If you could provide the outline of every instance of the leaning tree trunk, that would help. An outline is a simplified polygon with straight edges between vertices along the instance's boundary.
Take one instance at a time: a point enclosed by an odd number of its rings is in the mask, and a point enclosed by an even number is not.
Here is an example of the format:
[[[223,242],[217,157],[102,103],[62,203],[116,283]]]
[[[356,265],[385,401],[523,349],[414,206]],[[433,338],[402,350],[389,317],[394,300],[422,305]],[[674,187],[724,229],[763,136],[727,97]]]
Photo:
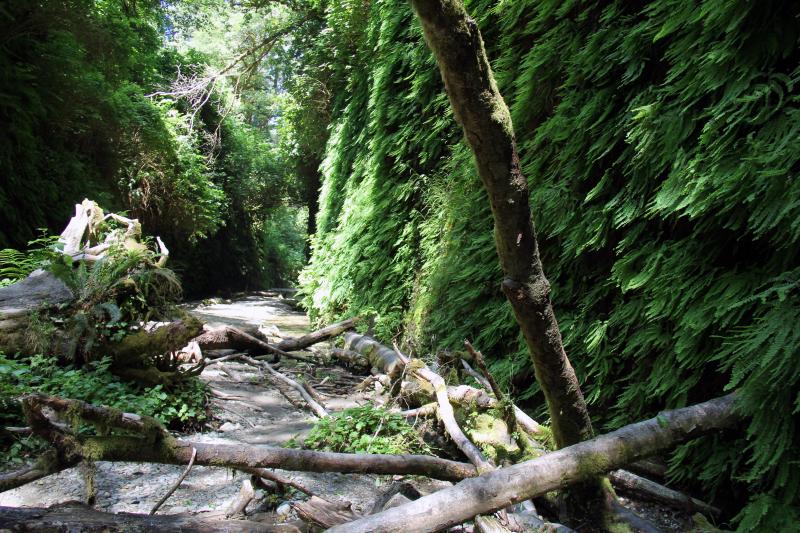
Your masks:
[[[510,113],[496,85],[477,24],[467,14],[460,0],[411,0],[421,22],[425,37],[436,58],[456,118],[461,125],[474,155],[478,171],[487,192],[494,217],[496,247],[504,275],[502,287],[511,305],[530,352],[537,380],[545,396],[550,414],[554,439],[559,448],[571,445],[592,437],[593,432],[590,419],[577,377],[565,353],[560,332],[549,297],[550,287],[543,270],[530,209],[528,183],[521,171]],[[597,509],[604,499],[600,482],[591,480],[575,491],[569,501]]]

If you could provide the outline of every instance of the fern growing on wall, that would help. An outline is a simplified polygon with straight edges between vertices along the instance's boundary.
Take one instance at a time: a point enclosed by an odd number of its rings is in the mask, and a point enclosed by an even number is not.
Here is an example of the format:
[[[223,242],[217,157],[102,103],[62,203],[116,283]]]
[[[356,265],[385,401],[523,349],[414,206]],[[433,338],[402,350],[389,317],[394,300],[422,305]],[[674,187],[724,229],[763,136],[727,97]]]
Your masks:
[[[512,110],[525,175],[530,179],[533,211],[559,324],[600,431],[736,389],[748,421],[742,432],[703,439],[677,449],[671,460],[673,481],[714,496],[735,526],[748,531],[779,530],[796,521],[800,478],[800,430],[796,423],[800,402],[800,335],[798,331],[800,283],[800,134],[800,11],[795,3],[729,1],[583,2],[474,0],[467,5],[481,26],[501,89]],[[403,329],[416,349],[457,348],[466,336],[492,357],[495,373],[534,409],[542,406],[512,314],[501,294],[489,209],[472,163],[444,99],[437,72],[407,5],[374,1],[363,48],[372,54],[367,70],[351,76],[351,92],[337,111],[325,161],[319,232],[304,283],[308,304],[320,318],[374,311],[380,316],[378,333],[389,336]]]

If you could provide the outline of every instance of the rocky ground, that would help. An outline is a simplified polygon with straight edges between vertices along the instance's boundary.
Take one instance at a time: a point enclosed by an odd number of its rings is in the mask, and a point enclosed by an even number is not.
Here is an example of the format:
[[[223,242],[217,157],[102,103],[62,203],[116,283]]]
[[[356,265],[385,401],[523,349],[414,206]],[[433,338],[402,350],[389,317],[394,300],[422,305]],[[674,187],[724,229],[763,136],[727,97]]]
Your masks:
[[[312,427],[315,419],[307,410],[303,409],[292,391],[280,391],[254,367],[234,362],[206,367],[201,377],[210,387],[213,419],[201,433],[191,435],[192,439],[215,442],[281,445],[291,439],[303,437]],[[108,512],[148,513],[185,469],[181,466],[150,464],[101,462],[96,465],[96,508]],[[214,299],[192,304],[188,309],[212,326],[231,325],[241,328],[276,327],[283,335],[296,336],[309,330],[308,318],[281,297],[251,295],[231,300]],[[181,485],[160,509],[159,514],[188,513],[207,517],[224,516],[233,503],[246,476],[221,468],[197,466],[193,468]],[[280,472],[330,500],[340,499],[352,502],[355,512],[368,512],[382,493],[398,477],[328,473]],[[280,371],[294,377],[303,376],[322,394],[326,406],[333,411],[370,402],[382,403],[386,400],[373,390],[358,392],[355,386],[364,379],[337,367],[313,367],[303,362],[281,361]],[[44,507],[69,501],[84,501],[86,491],[84,477],[77,467],[0,494],[0,506]],[[276,521],[291,518],[293,512],[288,504],[293,498],[306,499],[301,493],[269,494],[260,491],[246,510],[249,518]],[[691,523],[687,514],[635,501],[632,506],[665,531],[685,531]],[[417,480],[413,482],[424,494],[449,483]]]

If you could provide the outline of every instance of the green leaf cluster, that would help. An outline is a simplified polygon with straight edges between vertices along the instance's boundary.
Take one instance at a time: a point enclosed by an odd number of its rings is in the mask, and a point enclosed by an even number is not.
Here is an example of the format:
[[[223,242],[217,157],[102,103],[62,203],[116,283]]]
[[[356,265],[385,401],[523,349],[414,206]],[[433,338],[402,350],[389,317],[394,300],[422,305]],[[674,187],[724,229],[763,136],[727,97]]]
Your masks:
[[[367,405],[361,407],[349,408],[319,420],[304,441],[304,446],[313,449],[328,451],[350,453],[400,454],[431,454],[430,449],[421,439],[413,427],[398,413],[391,412],[379,407]]]

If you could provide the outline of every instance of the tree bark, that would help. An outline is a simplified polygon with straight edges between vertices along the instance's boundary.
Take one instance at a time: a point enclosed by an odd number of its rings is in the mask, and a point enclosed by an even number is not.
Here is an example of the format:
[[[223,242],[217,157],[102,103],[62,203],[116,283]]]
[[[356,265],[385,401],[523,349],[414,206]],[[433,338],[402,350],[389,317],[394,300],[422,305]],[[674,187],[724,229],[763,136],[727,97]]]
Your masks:
[[[477,169],[486,190],[493,214],[495,242],[504,277],[501,285],[525,339],[533,364],[537,380],[547,401],[555,443],[559,449],[593,437],[591,422],[578,379],[565,353],[559,328],[550,299],[550,286],[542,267],[530,208],[528,183],[521,171],[510,113],[497,87],[477,23],[468,16],[461,0],[411,0],[421,22],[425,37],[436,58],[454,113],[474,154]],[[588,480],[580,486],[574,487],[565,495],[568,512],[575,515],[595,515],[606,500],[600,480]]]
[[[173,438],[155,419],[124,413],[117,410],[39,394],[24,397],[23,406],[29,423],[35,433],[53,445],[57,452],[50,462],[59,465],[61,469],[73,466],[84,459],[118,461],[150,462],[168,464],[188,464],[196,449],[195,465],[230,467],[249,471],[255,468],[277,468],[299,471],[422,475],[438,479],[457,480],[476,475],[476,469],[471,465],[424,455],[351,454],[302,450],[260,445],[213,444]],[[118,428],[136,432],[141,436],[80,437],[68,434],[52,423],[44,413],[43,407],[49,407],[58,413],[81,417],[85,420],[102,423],[106,428]]]
[[[301,350],[310,346],[337,336],[346,331],[354,328],[356,323],[358,322],[358,318],[352,318],[328,326],[320,329],[298,338],[289,338],[282,340],[274,347],[287,352]]]
[[[311,359],[298,355],[288,353],[241,330],[231,326],[224,326],[216,328],[206,328],[204,332],[193,339],[203,351],[208,350],[231,348],[239,350],[253,350],[262,353],[267,353],[273,355],[274,362],[280,357],[289,358],[309,363],[316,363]]]
[[[271,525],[241,520],[214,520],[202,519],[185,515],[169,515],[155,516],[123,513],[115,514],[101,512],[84,505],[71,503],[47,508],[26,508],[0,507],[0,530],[11,532],[40,532],[68,531],[72,533],[103,533],[107,532],[148,533],[155,531],[176,531],[196,533],[226,532],[233,533],[298,533],[302,530],[290,524]]]
[[[437,531],[463,522],[477,515],[489,513],[554,490],[561,489],[670,448],[677,444],[709,432],[730,428],[740,421],[741,417],[734,408],[735,395],[731,394],[704,403],[672,411],[663,412],[654,418],[627,426],[608,434],[570,446],[535,459],[483,474],[404,505],[331,529],[330,533],[425,532]]]

